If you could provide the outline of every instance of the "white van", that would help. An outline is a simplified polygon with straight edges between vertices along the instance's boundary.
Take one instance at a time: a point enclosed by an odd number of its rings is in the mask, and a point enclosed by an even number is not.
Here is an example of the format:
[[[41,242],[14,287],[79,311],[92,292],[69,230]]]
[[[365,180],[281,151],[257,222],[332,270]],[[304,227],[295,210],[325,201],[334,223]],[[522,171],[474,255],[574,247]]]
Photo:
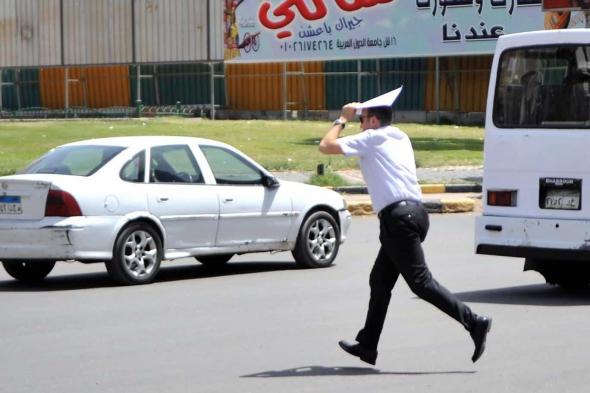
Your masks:
[[[476,219],[475,244],[476,253],[525,258],[525,270],[539,271],[548,283],[572,287],[587,286],[590,282],[590,29],[572,29],[521,33],[499,37],[494,57],[489,85],[485,129],[483,196],[483,213]]]

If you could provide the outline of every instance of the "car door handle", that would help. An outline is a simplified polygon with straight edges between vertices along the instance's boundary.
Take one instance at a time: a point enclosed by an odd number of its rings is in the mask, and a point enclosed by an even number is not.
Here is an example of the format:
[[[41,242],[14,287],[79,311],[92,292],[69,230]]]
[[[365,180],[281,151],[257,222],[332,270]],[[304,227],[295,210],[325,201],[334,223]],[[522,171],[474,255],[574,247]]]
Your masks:
[[[233,202],[235,200],[232,198],[224,198],[223,201],[225,203]]]
[[[169,200],[169,198],[167,197],[159,197],[158,200],[158,202],[165,202]]]

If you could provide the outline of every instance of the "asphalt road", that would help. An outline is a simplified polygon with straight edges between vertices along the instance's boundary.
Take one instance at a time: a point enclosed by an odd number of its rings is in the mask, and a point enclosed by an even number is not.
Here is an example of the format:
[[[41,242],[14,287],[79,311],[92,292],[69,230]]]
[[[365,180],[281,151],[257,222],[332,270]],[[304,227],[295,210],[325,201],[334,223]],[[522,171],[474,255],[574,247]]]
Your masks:
[[[339,338],[353,339],[364,318],[368,296],[368,274],[377,250],[377,221],[375,217],[354,217],[349,238],[332,269],[295,270],[289,253],[237,256],[222,273],[211,273],[190,259],[167,264],[156,284],[136,287],[113,287],[101,265],[60,264],[41,288],[27,287],[12,281],[4,272],[0,272],[0,392],[77,392],[161,392],[406,392],[587,392],[590,382],[588,366],[590,291],[568,292],[545,285],[536,273],[523,273],[520,260],[473,255],[472,244],[474,215],[468,214],[431,215],[431,231],[424,247],[434,276],[478,312],[494,317],[486,352],[477,364],[471,364],[472,342],[461,326],[412,294],[402,280],[395,289],[379,350],[380,355],[375,369],[342,352],[337,345]]]

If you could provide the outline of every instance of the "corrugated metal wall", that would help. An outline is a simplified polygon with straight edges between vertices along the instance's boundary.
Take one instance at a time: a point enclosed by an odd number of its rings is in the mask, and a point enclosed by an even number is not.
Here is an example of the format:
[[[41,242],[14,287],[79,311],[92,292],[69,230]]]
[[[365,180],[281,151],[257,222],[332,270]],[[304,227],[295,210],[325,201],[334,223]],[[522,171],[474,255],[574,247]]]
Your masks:
[[[266,64],[226,64],[227,105],[229,109],[244,110],[283,110],[283,63],[268,63]],[[325,110],[325,97],[323,67],[323,62],[304,62],[302,63],[287,63],[287,101],[291,110]],[[304,75],[310,73],[318,73],[315,75]]]
[[[366,60],[360,61],[360,92],[358,73],[359,69],[357,61],[333,61],[325,63],[326,79],[326,100],[328,109],[339,109],[348,102],[363,101],[398,87],[404,84],[404,90],[395,107],[401,110],[422,110],[424,106],[425,85],[427,68],[425,59],[416,59],[388,59]]]
[[[440,88],[439,107],[442,111],[465,112],[485,112],[486,108],[487,94],[492,61],[492,56],[472,56],[468,57],[446,57],[440,59]],[[428,59],[428,67],[425,110],[430,111],[436,110],[435,59]]]
[[[186,64],[182,65],[164,65],[158,66],[158,78],[160,99],[163,104],[173,104],[178,101],[184,104],[205,104],[210,102],[210,70],[208,65],[204,64]],[[217,103],[223,102],[222,90],[217,89],[215,94]]]
[[[104,67],[68,67],[68,78],[77,81],[69,83],[69,107],[75,106],[95,108],[100,108],[116,106],[131,106],[131,98],[129,82],[129,72],[127,66],[108,66]],[[40,91],[42,106],[47,108],[60,109],[65,107],[65,68],[54,68],[40,69]]]
[[[58,65],[61,61],[60,22],[60,0],[0,0],[0,67],[22,67],[43,65]]]
[[[210,9],[209,30],[210,60],[217,60],[222,61],[224,58],[224,44],[223,21],[223,17],[225,4],[223,0],[208,0]]]
[[[358,98],[357,61],[289,63],[287,80],[288,108],[294,110],[309,110],[338,109],[347,102],[367,99],[403,84],[404,92],[396,104],[396,109],[434,111],[436,103],[435,91],[434,59],[382,59],[361,61],[361,94]],[[223,108],[235,110],[283,110],[283,63],[266,64],[229,64],[225,66],[225,78],[215,78],[215,103]],[[210,69],[207,64],[190,63],[170,65],[142,65],[142,101],[144,105],[174,105],[178,100],[182,105],[209,104],[211,84]],[[76,81],[69,84],[69,105],[96,108],[118,106],[132,106],[136,99],[137,90],[135,66],[69,67],[69,78]],[[492,56],[441,59],[440,98],[440,110],[454,112],[484,112]],[[2,105],[5,110],[40,106],[59,109],[65,107],[64,68],[46,68],[42,69],[2,69],[2,81],[8,84],[2,87]],[[224,64],[215,65],[215,75],[224,75]]]
[[[2,109],[7,110],[5,109],[11,110],[18,109],[17,84],[15,83],[16,79],[15,70],[0,70],[1,77],[1,81],[8,84],[2,85]]]
[[[144,76],[141,80],[141,96],[142,104],[151,106],[156,105],[160,105],[156,75],[157,75],[157,65],[144,65],[140,67],[140,74]],[[137,100],[137,66],[130,66],[130,81],[132,102],[135,103]]]
[[[17,75],[18,81],[18,86],[20,98],[20,108],[41,107],[39,76],[39,69],[21,69],[19,70],[14,70]]]
[[[194,64],[160,65],[149,65],[141,66],[141,97],[143,105],[174,105],[178,101],[183,105],[210,104],[211,83],[210,67],[206,64],[192,63]],[[215,104],[222,106],[225,102],[225,87],[222,79],[216,78],[215,83]],[[131,67],[130,71],[131,85],[131,91],[133,102],[137,100],[137,80],[136,67]],[[215,75],[223,75],[223,64],[217,64],[214,69]]]
[[[39,73],[37,69],[12,69],[1,71],[2,77],[2,82],[6,83],[2,88],[2,109],[7,110],[14,110],[23,108],[38,107],[41,105],[39,87]]]
[[[136,0],[135,13],[136,61],[144,63],[155,62],[172,62],[208,60],[207,48],[208,44],[207,29],[207,1],[181,0]]]
[[[224,3],[219,0],[0,0],[0,67],[113,64],[134,62],[133,41],[135,36],[135,62],[151,63],[223,60],[223,17]]]
[[[133,61],[132,24],[132,2],[127,0],[63,0],[63,25],[64,63],[68,65],[128,63]]]

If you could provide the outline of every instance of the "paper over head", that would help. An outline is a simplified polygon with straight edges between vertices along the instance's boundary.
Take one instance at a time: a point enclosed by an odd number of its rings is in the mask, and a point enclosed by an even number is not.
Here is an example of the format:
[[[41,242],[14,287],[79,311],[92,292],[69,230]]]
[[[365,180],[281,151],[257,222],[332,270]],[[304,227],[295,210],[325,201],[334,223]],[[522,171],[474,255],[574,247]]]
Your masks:
[[[389,92],[359,104],[357,104],[356,109],[357,114],[361,113],[363,109],[375,107],[391,107],[398,97],[403,89],[403,85],[398,88]]]

